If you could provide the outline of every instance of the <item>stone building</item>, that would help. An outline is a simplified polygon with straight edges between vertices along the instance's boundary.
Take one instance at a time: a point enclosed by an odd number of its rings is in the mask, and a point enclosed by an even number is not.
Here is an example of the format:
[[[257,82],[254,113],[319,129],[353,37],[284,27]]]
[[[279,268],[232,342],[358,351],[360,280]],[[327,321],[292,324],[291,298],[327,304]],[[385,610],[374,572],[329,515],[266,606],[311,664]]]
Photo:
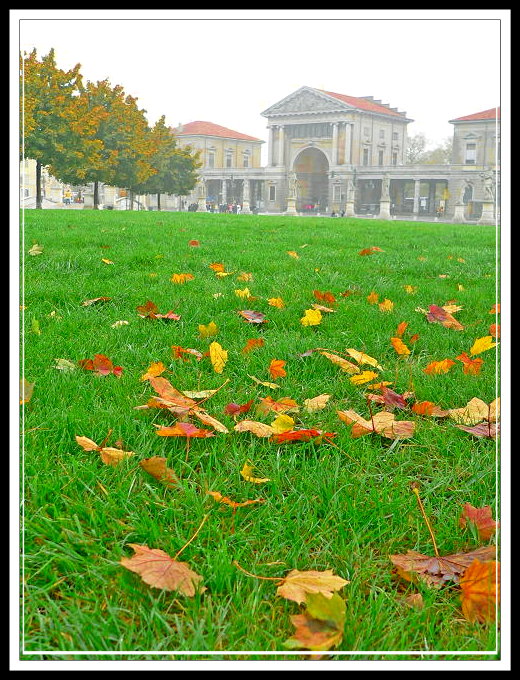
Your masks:
[[[499,211],[500,163],[500,108],[495,108],[449,120],[454,126],[452,159],[449,165],[412,165],[406,163],[407,127],[412,120],[407,114],[371,96],[356,97],[304,86],[262,112],[267,121],[267,166],[260,165],[262,140],[208,121],[194,121],[172,129],[180,144],[189,145],[200,152],[199,182],[191,194],[185,197],[161,196],[161,208],[168,210],[199,209],[221,210],[229,204],[240,204],[243,213],[256,212],[271,214],[335,214],[414,219],[441,218],[456,222],[472,221],[494,224]],[[119,189],[105,187],[104,202],[115,208],[127,208]],[[156,196],[140,197],[139,207],[156,208]],[[89,204],[87,190],[84,205]]]

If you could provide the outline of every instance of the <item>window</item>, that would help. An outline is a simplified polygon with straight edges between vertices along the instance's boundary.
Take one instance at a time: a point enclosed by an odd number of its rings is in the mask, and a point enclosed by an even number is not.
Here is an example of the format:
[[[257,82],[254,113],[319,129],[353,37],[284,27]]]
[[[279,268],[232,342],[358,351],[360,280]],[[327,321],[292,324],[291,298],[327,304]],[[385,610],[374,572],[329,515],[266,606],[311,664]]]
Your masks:
[[[398,156],[397,152],[393,152],[392,155],[392,165],[396,166],[398,161]]]
[[[384,129],[380,129],[379,132],[379,139],[385,139],[385,131]]]
[[[225,167],[227,168],[231,168],[232,166],[232,160],[233,160],[231,151],[226,151],[225,158]]]
[[[369,150],[368,148],[364,148],[363,151],[363,160],[362,164],[366,167],[369,163]]]
[[[394,141],[398,141],[399,139],[399,133],[397,132],[393,132],[392,134],[392,138]]]
[[[214,168],[215,166],[215,152],[211,150],[209,151],[208,152],[208,167],[210,168]]]
[[[270,185],[269,188],[269,201],[275,201],[276,197],[276,188],[274,185]]]
[[[380,165],[384,165],[384,152],[383,150],[379,150],[378,155],[378,164]]]
[[[466,146],[465,164],[475,164],[476,160],[476,144],[474,143],[467,143]]]
[[[339,185],[333,185],[333,200],[336,201],[340,201],[341,199],[341,186]]]
[[[245,151],[243,154],[243,167],[246,168],[250,167],[249,162],[249,151]]]

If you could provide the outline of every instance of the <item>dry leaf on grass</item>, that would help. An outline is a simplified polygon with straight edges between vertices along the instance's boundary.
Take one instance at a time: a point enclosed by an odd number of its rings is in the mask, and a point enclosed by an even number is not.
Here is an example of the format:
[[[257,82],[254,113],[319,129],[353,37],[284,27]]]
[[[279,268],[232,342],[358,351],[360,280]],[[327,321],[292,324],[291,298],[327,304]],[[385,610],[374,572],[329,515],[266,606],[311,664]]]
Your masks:
[[[313,651],[326,651],[338,645],[343,637],[346,615],[346,608],[345,601],[336,593],[329,599],[320,593],[307,594],[306,603],[307,607],[305,613],[291,616],[291,621],[296,629],[292,637],[284,642],[284,647],[291,649],[307,649]]]
[[[460,580],[460,585],[462,592],[462,612],[467,621],[484,623],[495,621],[497,605],[500,600],[500,563],[495,561],[489,561],[482,563],[476,558],[465,572]]]
[[[148,473],[156,479],[171,488],[178,485],[179,481],[172,469],[167,467],[167,461],[166,457],[154,456],[153,457],[147,458],[140,461],[140,466]]]
[[[489,505],[478,508],[474,507],[469,503],[465,503],[463,509],[462,515],[459,519],[459,524],[462,528],[469,522],[475,526],[478,532],[479,539],[483,541],[488,541],[494,534],[499,524],[492,517],[492,509]]]
[[[308,593],[320,593],[329,600],[332,596],[333,592],[338,591],[350,582],[334,574],[332,570],[319,571],[315,570],[300,571],[296,569],[291,571],[282,579],[282,583],[277,587],[277,594],[286,599],[301,603],[305,601]]]

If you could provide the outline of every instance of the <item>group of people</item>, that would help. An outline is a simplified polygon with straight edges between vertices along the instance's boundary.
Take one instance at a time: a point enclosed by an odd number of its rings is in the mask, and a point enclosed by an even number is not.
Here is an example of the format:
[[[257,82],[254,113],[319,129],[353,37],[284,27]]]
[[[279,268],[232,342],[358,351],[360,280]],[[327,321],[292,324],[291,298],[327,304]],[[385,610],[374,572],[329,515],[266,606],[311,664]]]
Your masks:
[[[331,217],[344,217],[345,215],[345,211],[343,210],[342,209],[339,213],[339,214],[332,210]]]

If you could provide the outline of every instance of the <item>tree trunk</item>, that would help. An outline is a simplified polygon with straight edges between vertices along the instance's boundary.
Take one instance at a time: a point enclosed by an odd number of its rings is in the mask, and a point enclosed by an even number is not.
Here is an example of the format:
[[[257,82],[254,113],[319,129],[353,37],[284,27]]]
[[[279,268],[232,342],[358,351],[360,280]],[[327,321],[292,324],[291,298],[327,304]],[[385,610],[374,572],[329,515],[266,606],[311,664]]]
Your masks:
[[[42,165],[37,159],[36,164],[36,209],[42,209],[42,202],[41,183]]]
[[[134,192],[131,190],[130,189],[128,193],[129,197],[129,210],[133,210]]]
[[[98,181],[94,181],[93,207],[95,211],[98,209],[99,201],[99,183]]]
[[[160,211],[161,209],[160,197],[160,193],[157,193],[157,210]]]

